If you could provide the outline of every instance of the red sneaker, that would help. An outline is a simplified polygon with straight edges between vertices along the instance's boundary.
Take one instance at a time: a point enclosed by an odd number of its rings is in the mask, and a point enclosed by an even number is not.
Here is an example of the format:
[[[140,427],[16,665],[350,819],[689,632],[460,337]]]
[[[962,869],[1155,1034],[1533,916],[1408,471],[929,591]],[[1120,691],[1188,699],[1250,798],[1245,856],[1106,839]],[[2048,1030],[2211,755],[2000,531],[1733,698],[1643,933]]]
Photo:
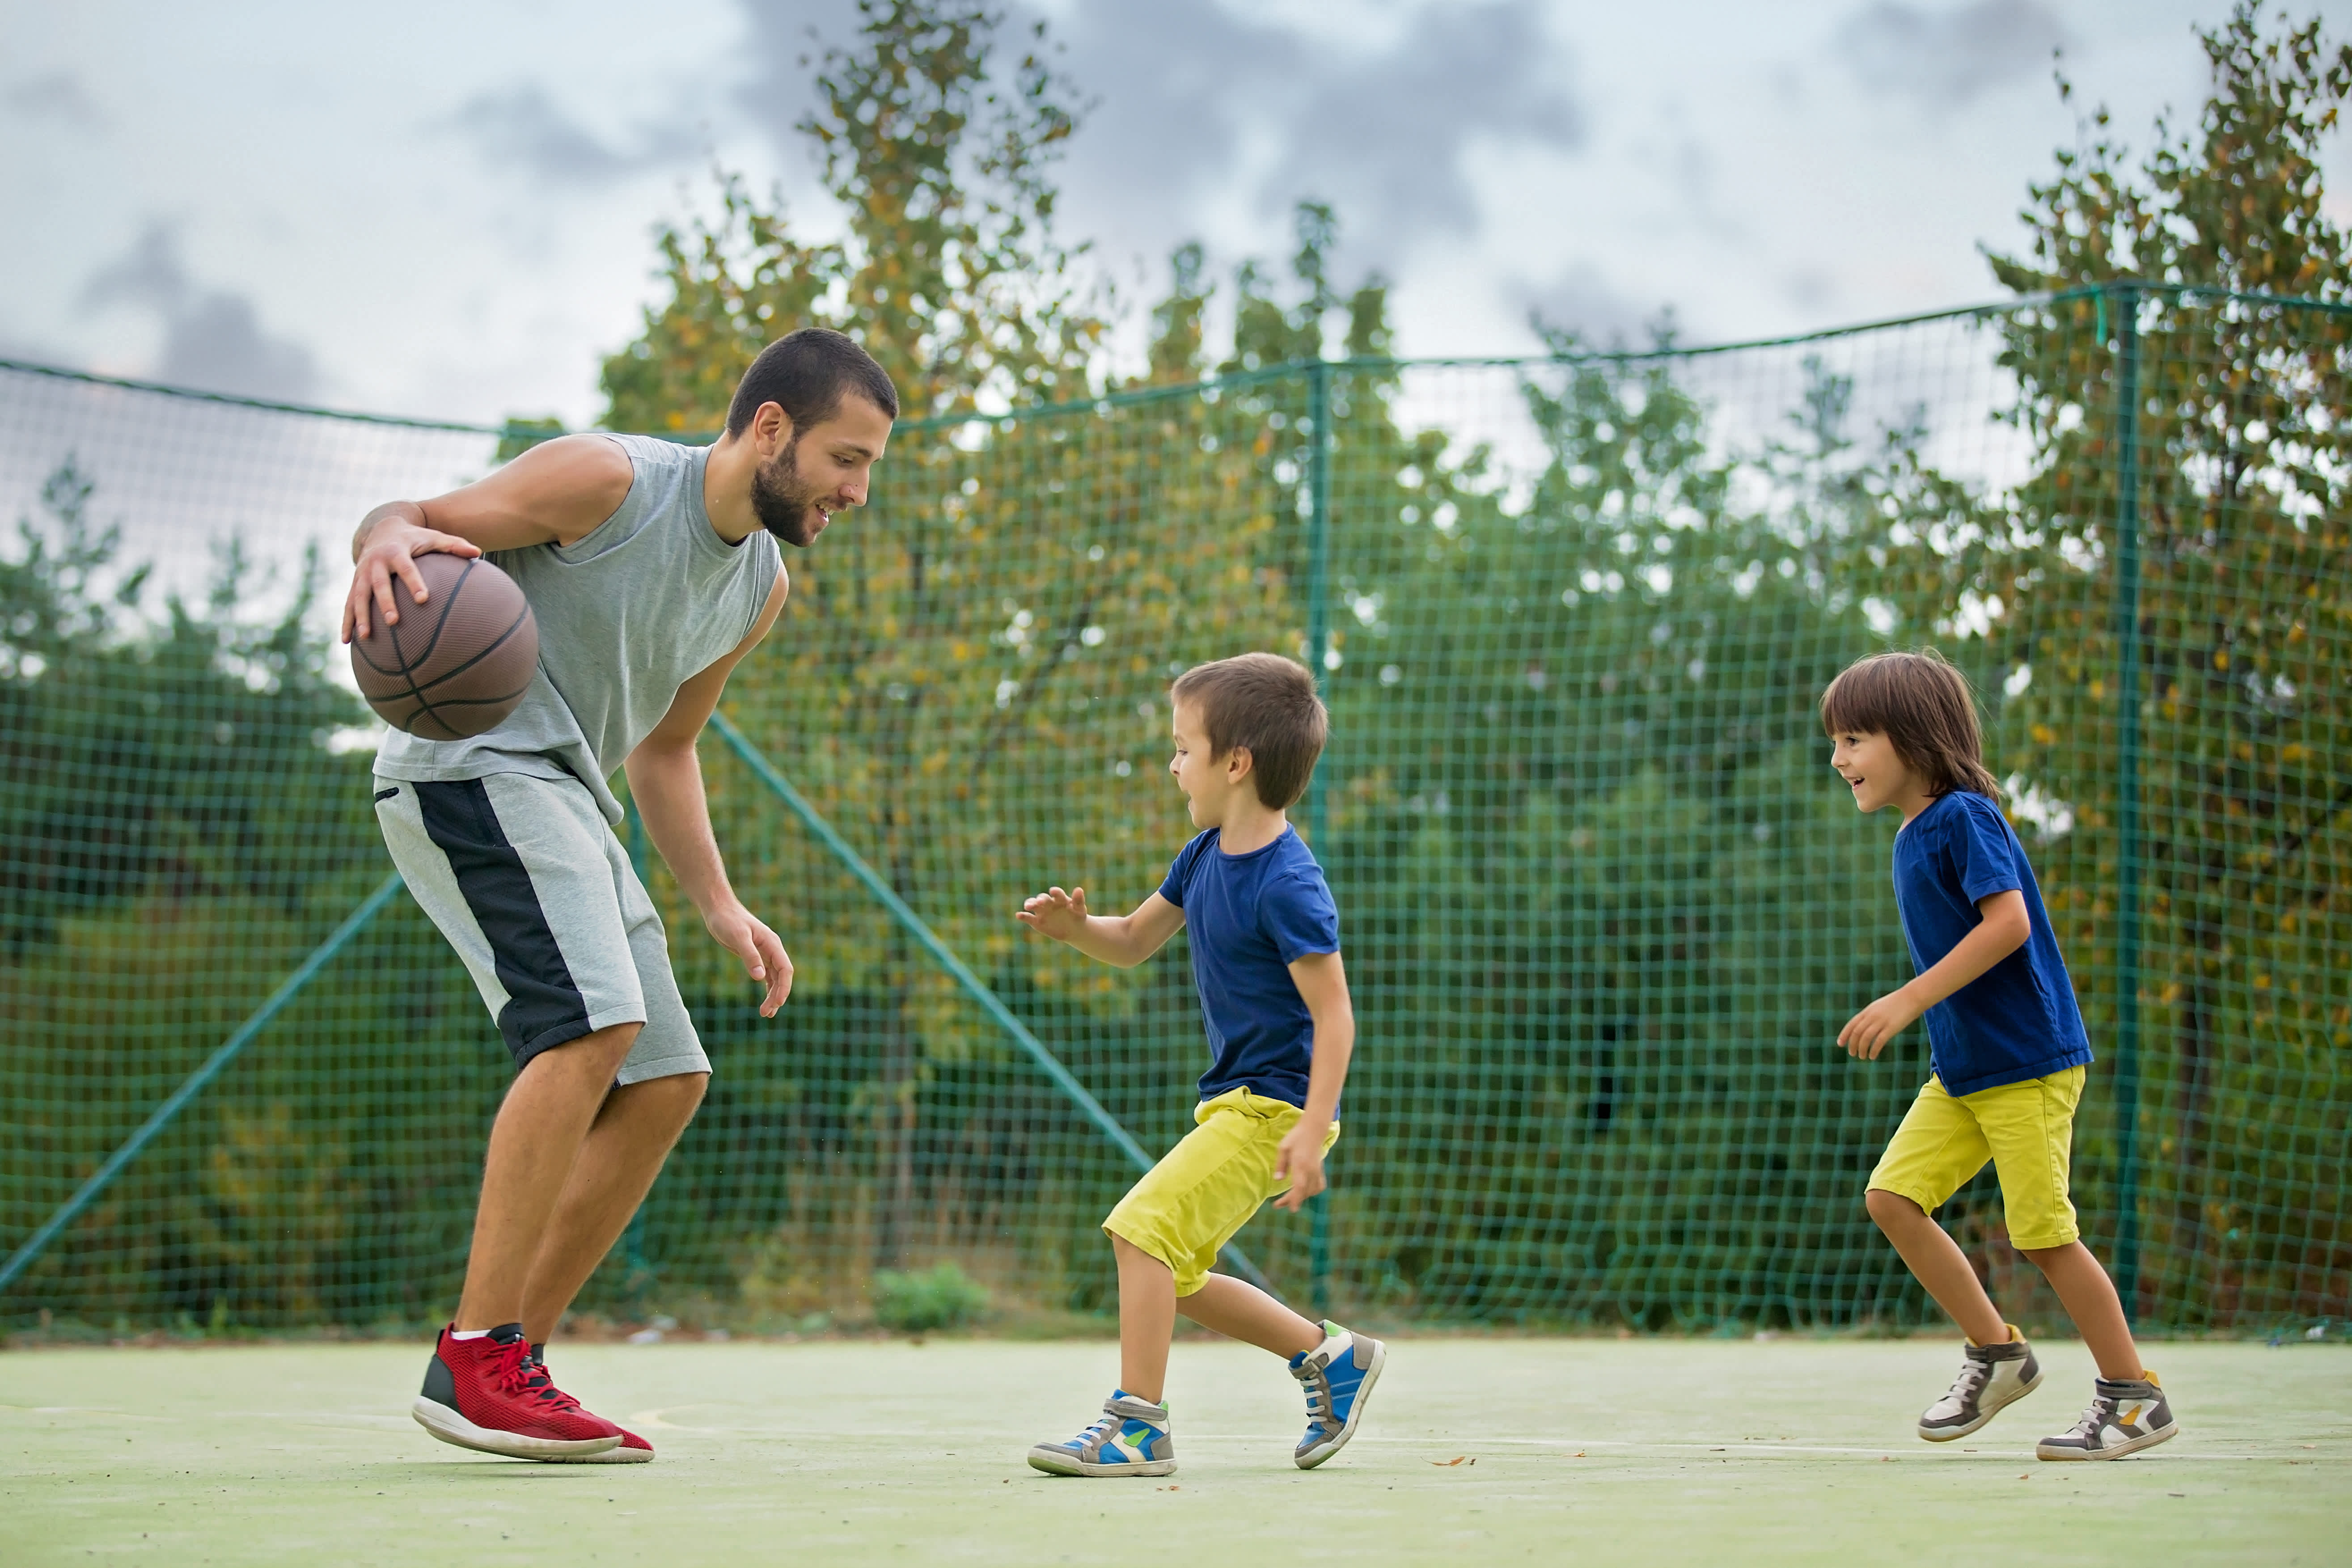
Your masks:
[[[626,1428],[619,1428],[621,1440],[616,1447],[595,1453],[567,1458],[562,1462],[607,1464],[649,1463],[655,1457],[654,1449],[646,1440]],[[530,1348],[530,1360],[536,1368],[551,1381],[551,1374],[544,1359],[543,1345],[534,1344]]]
[[[541,1460],[578,1459],[616,1447],[623,1436],[619,1427],[587,1412],[557,1388],[531,1358],[520,1324],[508,1324],[475,1340],[453,1340],[453,1329],[444,1329],[427,1369],[422,1393],[413,1405],[413,1416],[433,1436],[455,1446],[509,1457]]]

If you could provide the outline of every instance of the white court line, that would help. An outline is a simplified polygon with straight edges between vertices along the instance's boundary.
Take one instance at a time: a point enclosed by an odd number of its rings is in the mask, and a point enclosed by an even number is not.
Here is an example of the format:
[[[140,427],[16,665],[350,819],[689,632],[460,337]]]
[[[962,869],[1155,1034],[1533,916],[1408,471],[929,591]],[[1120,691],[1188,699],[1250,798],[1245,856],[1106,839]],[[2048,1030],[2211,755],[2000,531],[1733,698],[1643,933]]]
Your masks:
[[[1946,1462],[2015,1462],[2015,1450],[1904,1449],[1752,1442],[1720,1445],[1625,1440],[1525,1437],[1482,1437],[1468,1446],[1440,1436],[1400,1436],[1362,1434],[1351,1440],[1357,1444],[1435,1447],[1462,1447],[1464,1452],[1507,1447],[1571,1450],[1599,1448],[1630,1451],[1758,1455],[1828,1455]],[[626,1424],[690,1434],[812,1441],[897,1440],[936,1440],[936,1429],[826,1429],[791,1427],[697,1426],[668,1422],[658,1409],[625,1416]],[[1291,1441],[1287,1433],[1203,1433],[1181,1432],[1182,1443],[1264,1444]],[[2284,1459],[2291,1456],[2196,1451],[2174,1453],[2168,1451],[2147,1457],[2210,1462],[2259,1462]]]

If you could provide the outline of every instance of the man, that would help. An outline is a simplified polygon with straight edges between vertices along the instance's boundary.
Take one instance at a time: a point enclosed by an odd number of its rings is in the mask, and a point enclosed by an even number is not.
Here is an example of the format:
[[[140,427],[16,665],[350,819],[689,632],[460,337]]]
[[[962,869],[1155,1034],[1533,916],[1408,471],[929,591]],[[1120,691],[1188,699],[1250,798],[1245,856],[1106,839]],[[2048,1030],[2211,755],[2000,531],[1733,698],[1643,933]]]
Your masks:
[[[560,1392],[544,1368],[540,1348],[639,1204],[701,1100],[710,1068],[670,973],[662,923],[611,831],[625,816],[606,780],[619,765],[647,832],[712,935],[766,988],[761,1014],[772,1017],[789,994],[793,966],[776,935],[733,894],[712,832],[695,745],[731,670],[775,624],[789,588],[776,541],[808,546],[840,510],[862,505],[898,409],[895,389],[873,359],[842,333],[806,328],[768,346],[742,378],[718,443],[705,449],[630,436],[570,436],[539,446],[481,480],[431,500],[378,506],[359,526],[344,640],[428,597],[414,558],[429,552],[489,556],[520,584],[540,627],[541,667],[516,713],[480,737],[447,742],[387,733],[374,769],[379,825],[412,894],[467,964],[519,1070],[493,1125],[458,1315],[441,1335],[414,1415],[436,1437],[466,1447],[534,1459],[645,1462],[652,1447]]]

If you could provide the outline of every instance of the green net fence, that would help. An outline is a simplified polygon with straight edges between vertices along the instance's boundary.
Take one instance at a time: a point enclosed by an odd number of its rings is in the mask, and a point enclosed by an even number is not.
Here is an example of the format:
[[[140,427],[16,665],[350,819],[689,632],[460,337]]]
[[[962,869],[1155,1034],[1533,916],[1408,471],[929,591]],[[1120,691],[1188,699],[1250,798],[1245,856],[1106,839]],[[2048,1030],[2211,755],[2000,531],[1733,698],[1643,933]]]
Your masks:
[[[1886,875],[1892,821],[1859,817],[1829,770],[1813,704],[1843,662],[1885,644],[1936,643],[1972,675],[2100,1057],[2074,1142],[2076,1202],[2143,1322],[2252,1330],[2352,1314],[2352,870],[2347,314],[2300,302],[2123,287],[1783,343],[1517,362],[1294,364],[1016,416],[901,426],[869,508],[799,558],[786,620],[737,675],[703,754],[719,835],[744,897],[784,932],[801,979],[772,1022],[652,865],[681,981],[718,1068],[705,1109],[582,1310],[761,1328],[860,1318],[876,1271],[955,1261],[1013,1312],[1101,1311],[1115,1289],[1097,1224],[1134,1171],[1115,1131],[1156,1155],[1183,1131],[1205,1050],[1181,945],[1124,973],[1024,936],[1010,911],[1049,881],[1125,909],[1151,890],[1189,830],[1164,767],[1167,681],[1188,663],[1261,647],[1321,668],[1334,737],[1299,818],[1337,892],[1362,1036],[1329,1196],[1244,1232],[1251,1259],[1292,1297],[1386,1319],[1719,1330],[1915,1324],[1934,1313],[1862,1213],[1862,1182],[1927,1070],[1918,1030],[1869,1065],[1832,1044],[1851,1012],[1909,976]],[[446,489],[498,459],[499,432],[318,416],[16,369],[0,369],[0,488],[26,517],[0,600],[0,1325],[101,1331],[167,1324],[412,1326],[444,1313],[459,1281],[480,1148],[507,1062],[465,973],[404,897],[346,927],[388,871],[366,796],[370,739],[300,563],[316,535],[331,601],[350,523],[374,500]],[[1990,1172],[1945,1212],[2015,1316],[2055,1313],[2005,1238]],[[256,1029],[238,1030],[341,926],[348,934]],[[151,1134],[100,1190],[86,1185],[144,1124]]]

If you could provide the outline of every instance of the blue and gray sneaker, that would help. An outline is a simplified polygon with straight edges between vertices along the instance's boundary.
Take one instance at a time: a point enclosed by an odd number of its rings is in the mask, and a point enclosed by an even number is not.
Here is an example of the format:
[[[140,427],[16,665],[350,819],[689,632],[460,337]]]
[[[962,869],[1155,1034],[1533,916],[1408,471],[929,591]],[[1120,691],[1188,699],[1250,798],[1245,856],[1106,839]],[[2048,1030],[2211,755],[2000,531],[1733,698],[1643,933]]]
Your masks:
[[[1168,1407],[1115,1391],[1103,1407],[1104,1415],[1071,1439],[1037,1445],[1029,1451],[1028,1461],[1033,1468],[1050,1474],[1086,1477],[1164,1477],[1176,1469]]]
[[[1309,1424],[1294,1454],[1299,1468],[1314,1468],[1337,1453],[1352,1437],[1367,1400],[1384,1365],[1385,1349],[1381,1342],[1327,1321],[1322,1324],[1326,1338],[1317,1349],[1291,1359],[1289,1371],[1306,1388]]]

